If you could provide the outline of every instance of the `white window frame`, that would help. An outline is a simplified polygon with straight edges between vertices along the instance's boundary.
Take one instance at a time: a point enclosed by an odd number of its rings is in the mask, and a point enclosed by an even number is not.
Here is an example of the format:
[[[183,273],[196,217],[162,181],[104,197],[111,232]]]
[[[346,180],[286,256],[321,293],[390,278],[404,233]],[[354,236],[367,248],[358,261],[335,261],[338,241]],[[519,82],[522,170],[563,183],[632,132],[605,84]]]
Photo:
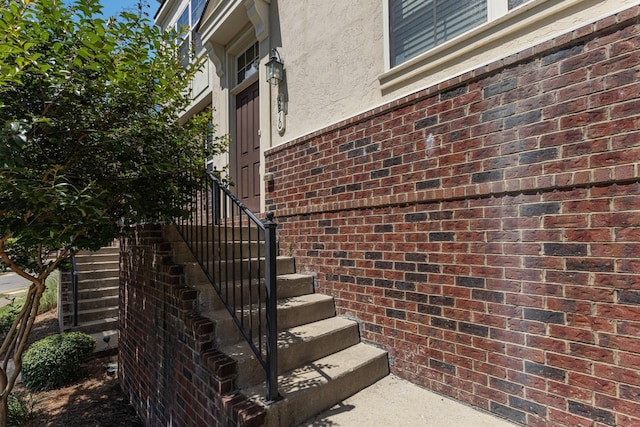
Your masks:
[[[508,6],[509,0],[485,0],[487,4],[487,21],[476,26],[470,28],[465,32],[452,39],[453,40],[463,37],[468,33],[481,26],[494,21],[504,16],[510,12]],[[384,17],[385,45],[385,50],[384,54],[385,62],[385,70],[398,67],[414,58],[410,58],[392,67],[391,64],[391,58],[392,54],[391,49],[391,33],[390,29],[391,19],[390,7],[389,5],[391,0],[383,0]],[[449,42],[451,40],[437,45],[417,55],[420,56],[429,51],[436,49],[440,46]],[[524,5],[520,5],[513,9],[514,10]]]
[[[553,21],[565,21],[561,31],[566,32],[584,25],[581,21],[572,26],[566,17],[568,13],[581,13],[584,7],[584,0],[564,0],[560,2],[553,0],[528,0],[514,7],[505,14],[498,17],[495,16],[506,9],[504,5],[500,8],[492,8],[490,20],[391,68],[389,12],[389,0],[383,0],[384,48],[384,68],[382,73],[378,75],[379,87],[383,96],[400,93],[411,88],[419,89],[426,83],[432,85],[477,68],[504,56],[534,45],[551,38],[559,32],[553,32],[547,37],[540,33],[541,28]],[[624,0],[624,4],[613,9],[624,10],[631,4],[636,4],[638,0]],[[522,29],[530,27],[536,35],[532,38],[522,34]],[[495,50],[499,44],[507,44],[507,50]],[[514,37],[524,43],[516,45],[510,44]],[[597,16],[608,16],[615,12],[605,8],[606,14]],[[592,5],[592,11],[598,10],[598,6]],[[602,0],[609,4],[615,0]],[[486,0],[490,2],[505,0]]]
[[[244,49],[239,53],[234,56],[234,66],[235,86],[240,86],[244,82],[250,80],[253,75],[259,73],[260,53],[260,49],[259,42],[255,41]],[[245,55],[250,49],[254,50],[255,54],[252,59],[251,63],[246,63],[244,69],[245,67],[245,73],[244,77],[240,80],[238,75],[240,71],[238,68],[238,64],[240,57]]]
[[[179,32],[178,22],[182,16],[186,13],[188,22],[187,24],[188,30],[184,35],[182,44],[185,40],[188,41],[188,53],[190,56],[189,60],[192,61],[198,56],[203,48],[202,46],[196,46],[194,39],[196,34],[194,30],[197,22],[194,22],[194,17],[192,7],[192,3],[204,0],[188,0],[184,8],[180,12],[176,14],[176,21],[173,27]],[[204,6],[206,6],[206,1],[205,1]],[[204,9],[200,12],[203,13]],[[201,17],[195,17],[198,19]]]

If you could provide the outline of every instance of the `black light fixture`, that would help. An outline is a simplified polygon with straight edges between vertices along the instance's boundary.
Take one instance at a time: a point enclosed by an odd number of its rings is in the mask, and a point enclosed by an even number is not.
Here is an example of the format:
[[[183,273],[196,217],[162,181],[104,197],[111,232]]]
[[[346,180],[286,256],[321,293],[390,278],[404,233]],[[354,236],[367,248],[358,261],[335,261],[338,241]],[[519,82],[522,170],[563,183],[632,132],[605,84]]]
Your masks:
[[[267,81],[272,85],[276,86],[280,84],[284,77],[283,62],[277,49],[273,48],[271,51],[271,55],[270,60],[266,63],[266,67]]]

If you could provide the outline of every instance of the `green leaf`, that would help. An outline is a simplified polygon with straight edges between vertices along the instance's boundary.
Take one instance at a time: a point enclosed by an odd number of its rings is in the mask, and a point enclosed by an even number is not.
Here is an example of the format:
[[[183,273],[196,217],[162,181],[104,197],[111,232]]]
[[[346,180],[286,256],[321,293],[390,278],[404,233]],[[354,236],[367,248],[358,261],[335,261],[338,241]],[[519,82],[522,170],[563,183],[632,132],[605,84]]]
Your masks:
[[[72,8],[60,7],[59,0],[37,0],[24,7],[21,2],[9,2],[10,6],[0,10],[0,198],[0,234],[13,233],[18,239],[11,255],[25,267],[36,270],[48,262],[37,260],[40,246],[50,253],[62,247],[95,248],[117,234],[116,221],[123,217],[128,224],[140,221],[170,220],[174,215],[183,215],[182,203],[195,184],[185,171],[201,171],[208,153],[225,151],[225,145],[217,137],[211,147],[204,148],[202,124],[211,125],[210,113],[179,125],[176,113],[188,105],[187,88],[198,67],[182,68],[177,50],[177,32],[164,32],[143,16],[127,13],[107,22],[96,12],[101,8],[96,0],[77,0]],[[81,236],[72,242],[72,236]]]

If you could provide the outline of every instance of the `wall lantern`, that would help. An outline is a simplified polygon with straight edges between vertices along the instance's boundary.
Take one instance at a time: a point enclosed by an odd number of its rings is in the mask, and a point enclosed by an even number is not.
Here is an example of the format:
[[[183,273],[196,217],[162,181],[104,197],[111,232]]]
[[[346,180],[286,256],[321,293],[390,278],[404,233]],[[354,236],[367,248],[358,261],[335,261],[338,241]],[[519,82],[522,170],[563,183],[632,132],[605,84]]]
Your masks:
[[[267,80],[270,84],[275,86],[279,85],[282,81],[284,76],[283,62],[277,50],[274,47],[271,51],[271,55],[270,60],[265,64],[266,68]]]

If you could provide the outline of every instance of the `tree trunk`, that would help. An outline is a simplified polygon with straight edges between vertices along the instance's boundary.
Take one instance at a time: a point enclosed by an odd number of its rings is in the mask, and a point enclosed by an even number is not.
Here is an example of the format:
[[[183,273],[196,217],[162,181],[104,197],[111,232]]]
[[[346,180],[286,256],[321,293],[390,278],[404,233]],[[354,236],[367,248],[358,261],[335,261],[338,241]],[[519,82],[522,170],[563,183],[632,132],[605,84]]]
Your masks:
[[[22,357],[26,347],[28,337],[34,324],[40,302],[41,297],[44,291],[44,285],[47,274],[41,278],[35,279],[28,291],[24,305],[10,330],[5,338],[1,348],[2,364],[0,367],[0,427],[6,427],[8,422],[8,400],[22,366]],[[12,359],[15,366],[9,375],[8,365]]]
[[[0,396],[0,427],[7,427],[8,423],[8,399],[9,393],[5,393],[7,394],[2,394],[2,396]]]

